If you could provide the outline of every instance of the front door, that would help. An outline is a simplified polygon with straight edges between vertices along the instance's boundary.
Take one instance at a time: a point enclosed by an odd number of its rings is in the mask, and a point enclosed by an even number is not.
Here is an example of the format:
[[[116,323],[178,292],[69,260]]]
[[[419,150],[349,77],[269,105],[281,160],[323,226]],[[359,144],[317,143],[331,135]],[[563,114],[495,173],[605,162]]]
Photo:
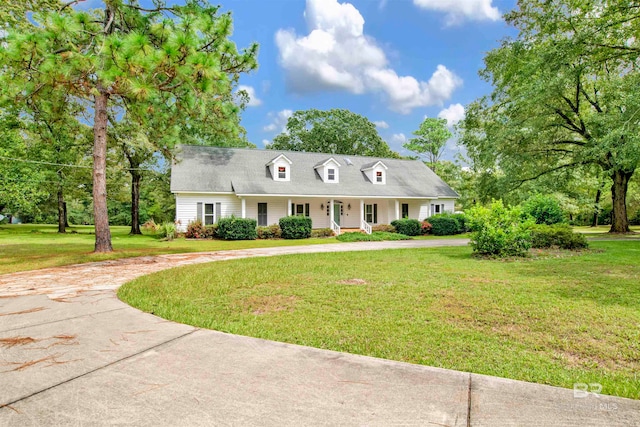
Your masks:
[[[333,219],[335,223],[339,226],[341,226],[341,220],[340,222],[341,215],[342,205],[337,203],[335,203],[333,209]]]

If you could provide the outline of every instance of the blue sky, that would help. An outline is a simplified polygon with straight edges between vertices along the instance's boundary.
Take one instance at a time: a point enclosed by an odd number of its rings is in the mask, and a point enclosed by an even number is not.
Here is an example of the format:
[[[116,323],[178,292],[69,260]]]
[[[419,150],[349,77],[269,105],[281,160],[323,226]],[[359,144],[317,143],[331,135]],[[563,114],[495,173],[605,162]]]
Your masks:
[[[486,52],[497,46],[502,38],[516,34],[502,19],[502,14],[515,7],[516,0],[228,0],[222,3],[222,11],[232,11],[234,24],[233,40],[241,49],[253,42],[259,43],[258,70],[241,77],[240,84],[251,95],[252,101],[243,114],[242,122],[252,143],[261,148],[283,130],[287,117],[295,110],[344,108],[365,116],[377,125],[380,134],[394,150],[404,154],[412,154],[401,147],[425,117],[445,117],[452,125],[463,117],[465,105],[490,91],[491,87],[477,76]],[[444,158],[453,159],[457,150],[455,140],[450,140]],[[84,7],[98,6],[102,1],[87,0]]]

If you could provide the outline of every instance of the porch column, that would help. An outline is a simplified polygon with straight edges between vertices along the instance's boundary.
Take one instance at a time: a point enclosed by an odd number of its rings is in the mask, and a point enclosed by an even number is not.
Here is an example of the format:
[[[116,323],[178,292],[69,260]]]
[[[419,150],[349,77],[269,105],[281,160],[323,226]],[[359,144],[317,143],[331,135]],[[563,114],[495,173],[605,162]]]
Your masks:
[[[400,218],[399,202],[396,198],[395,203],[395,219],[397,220],[401,219]]]
[[[245,198],[241,198],[241,218],[246,218],[246,200]]]
[[[365,221],[364,203],[364,200],[362,199],[360,199],[360,216],[361,222]]]
[[[333,197],[330,201],[330,220],[329,224],[331,225],[334,220],[334,200]]]
[[[287,216],[289,216],[293,215],[293,211],[292,213],[291,208],[292,200],[290,199],[288,199],[286,212],[288,213]]]

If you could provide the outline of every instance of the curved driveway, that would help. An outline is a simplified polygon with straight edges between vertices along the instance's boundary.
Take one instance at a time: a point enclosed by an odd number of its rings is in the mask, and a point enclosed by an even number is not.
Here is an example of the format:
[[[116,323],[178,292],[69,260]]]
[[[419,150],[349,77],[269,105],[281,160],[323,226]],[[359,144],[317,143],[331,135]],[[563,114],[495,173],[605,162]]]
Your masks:
[[[465,245],[467,240],[426,240],[416,241],[313,245],[142,257],[23,272],[0,276],[0,425],[234,425],[424,425],[445,426],[488,425],[640,425],[640,402],[521,382],[347,354],[221,333],[170,322],[130,307],[117,299],[114,291],[125,282],[142,275],[182,265],[246,257],[308,253]]]

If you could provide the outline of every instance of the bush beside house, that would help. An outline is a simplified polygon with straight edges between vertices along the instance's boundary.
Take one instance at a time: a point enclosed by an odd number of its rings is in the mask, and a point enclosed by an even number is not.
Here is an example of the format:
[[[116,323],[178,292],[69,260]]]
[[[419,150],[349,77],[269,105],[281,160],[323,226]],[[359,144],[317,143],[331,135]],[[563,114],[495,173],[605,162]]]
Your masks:
[[[422,222],[415,219],[410,219],[406,218],[392,221],[391,224],[395,229],[397,233],[408,236],[418,236],[422,234]]]
[[[312,221],[310,217],[302,216],[290,216],[286,217],[280,218],[279,225],[282,231],[282,238],[287,239],[299,239],[310,238],[312,231]]]
[[[232,216],[227,218],[221,218],[217,224],[217,236],[225,240],[255,240],[257,237],[257,230],[256,232],[257,222],[255,219],[245,218],[237,218]]]

